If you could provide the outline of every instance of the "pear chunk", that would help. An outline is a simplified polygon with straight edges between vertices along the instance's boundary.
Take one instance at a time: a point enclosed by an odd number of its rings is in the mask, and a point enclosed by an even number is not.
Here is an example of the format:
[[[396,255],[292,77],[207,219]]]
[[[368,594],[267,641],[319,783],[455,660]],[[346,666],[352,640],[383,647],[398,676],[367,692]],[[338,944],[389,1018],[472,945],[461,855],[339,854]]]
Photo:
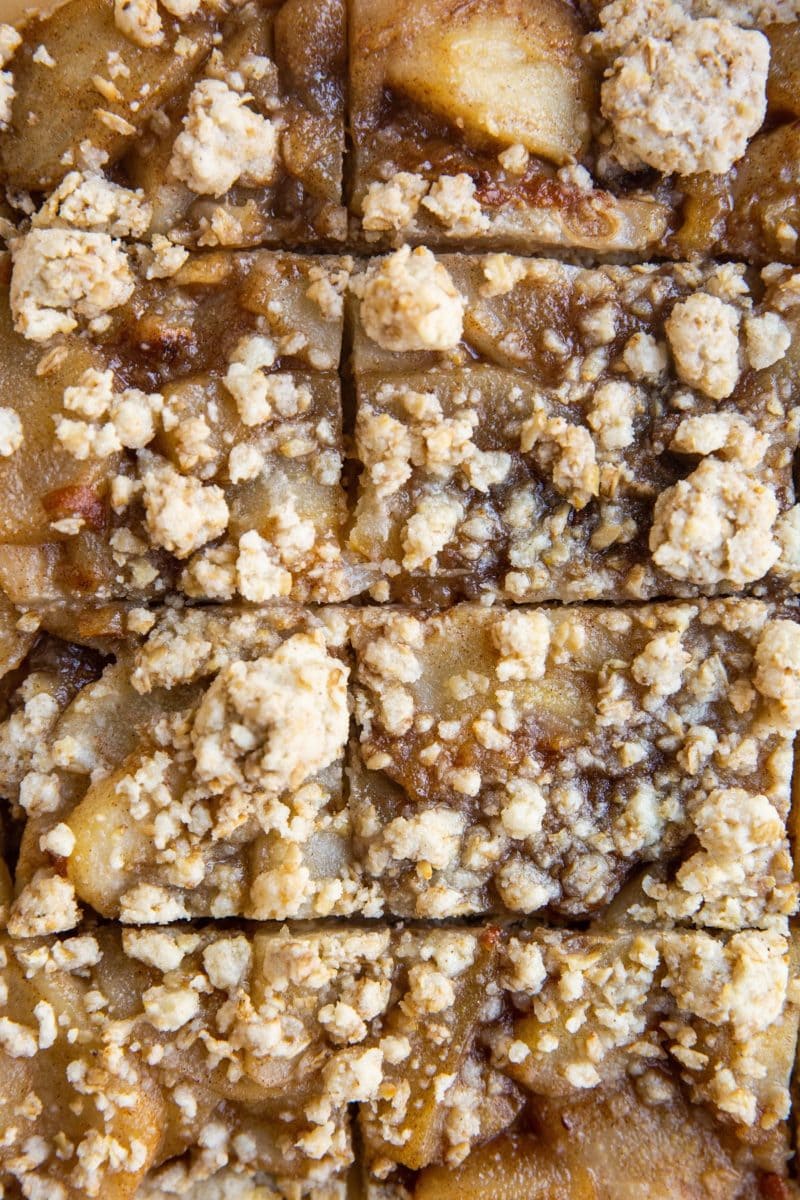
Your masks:
[[[589,137],[590,70],[579,54],[581,30],[573,12],[560,0],[543,0],[535,5],[493,4],[459,18],[457,12],[419,30],[404,46],[398,46],[389,68],[389,82],[416,102],[452,123],[474,139],[524,145],[531,152],[561,164],[582,153]]]

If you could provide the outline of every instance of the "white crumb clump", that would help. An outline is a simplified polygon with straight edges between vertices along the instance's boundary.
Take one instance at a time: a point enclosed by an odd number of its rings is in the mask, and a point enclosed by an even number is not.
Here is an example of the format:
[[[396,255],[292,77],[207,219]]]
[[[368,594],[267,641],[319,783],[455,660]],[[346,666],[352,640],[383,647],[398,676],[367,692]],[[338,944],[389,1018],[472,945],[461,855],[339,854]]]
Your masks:
[[[235,91],[223,80],[207,79],[197,83],[191,95],[183,130],[176,139],[169,168],[171,175],[199,194],[221,196],[238,182],[246,186],[266,185],[274,179],[278,156],[278,134],[273,122],[248,107],[248,97]]]
[[[548,471],[554,488],[576,508],[583,509],[599,492],[599,468],[597,462],[595,444],[588,429],[571,423],[560,417],[549,417],[543,409],[538,409],[521,425],[520,448],[524,454],[532,452],[542,470]]]
[[[756,667],[755,686],[763,696],[787,703],[796,713],[800,707],[800,625],[788,619],[775,619],[767,622],[760,635],[755,654]]]
[[[12,72],[8,71],[0,71],[0,130],[6,129],[11,121],[13,100],[15,96]],[[0,67],[5,67],[23,40],[15,28],[8,24],[0,24]]]
[[[163,407],[163,398],[160,393],[147,394],[133,388],[115,392],[113,372],[88,368],[76,384],[65,389],[63,401],[66,412],[79,414],[77,419],[61,415],[55,418],[56,438],[79,461],[90,457],[105,458],[124,449],[142,449],[155,437],[156,419]]]
[[[474,182],[470,175],[463,173],[456,175],[441,175],[432,186],[429,193],[422,201],[422,206],[429,211],[445,226],[447,237],[468,237],[486,230],[489,226],[489,219],[483,212],[480,204],[476,197],[476,190]]]
[[[421,175],[407,172],[398,172],[386,181],[376,181],[370,184],[362,204],[362,224],[365,231],[375,234],[383,232],[399,232],[408,228],[413,222],[422,199],[430,185]]]
[[[230,990],[238,986],[249,972],[252,959],[252,951],[249,943],[244,936],[238,936],[222,938],[209,945],[203,952],[203,961],[206,973],[213,987],[222,990]]]
[[[773,488],[759,482],[737,464],[709,457],[704,459],[690,476],[664,491],[656,501],[649,542],[654,562],[673,578],[702,586],[713,586],[726,580],[738,586],[760,579],[777,561],[781,550],[772,532],[779,512]]]
[[[624,166],[636,170],[646,164],[663,172],[687,175],[699,172],[725,173],[744,154],[748,141],[759,129],[766,113],[766,84],[770,53],[768,42],[762,33],[742,29],[726,19],[692,19],[672,0],[615,0],[600,11],[601,32],[589,36],[586,44],[601,53],[608,66],[601,90],[601,108],[612,129],[614,154]]]
[[[114,0],[114,18],[117,29],[137,45],[143,48],[153,48],[162,44],[164,40],[162,24],[156,0]]]
[[[103,232],[113,237],[141,237],[146,233],[152,218],[152,207],[145,201],[143,192],[131,190],[109,181],[99,174],[73,171],[66,176],[32,220],[32,228],[56,228],[62,226],[89,231]]]
[[[170,278],[176,275],[185,262],[189,255],[189,251],[184,247],[176,244],[167,237],[161,234],[154,234],[149,244],[137,247],[138,258],[146,279],[157,279]]]
[[[455,347],[461,339],[463,328],[464,302],[445,267],[424,246],[412,250],[405,246],[369,268],[364,281],[361,302],[361,316],[367,336],[385,349],[395,351],[426,350],[445,350]]]
[[[433,574],[436,557],[451,541],[464,514],[462,504],[453,497],[443,494],[434,494],[423,497],[419,502],[414,513],[406,523],[403,535],[403,567],[412,572],[421,568]]]
[[[70,856],[76,844],[75,836],[69,826],[61,821],[39,839],[39,844],[42,851],[56,856],[65,858]]]
[[[265,466],[265,455],[257,446],[242,442],[232,447],[228,459],[228,472],[231,483],[238,483],[252,480],[260,475]]]
[[[762,460],[768,444],[767,439],[744,418],[737,413],[715,412],[685,417],[680,423],[670,444],[670,449],[677,452],[703,455],[716,454],[723,458],[738,461],[743,467],[753,468]]]
[[[653,380],[658,378],[668,366],[667,348],[651,334],[639,330],[626,343],[622,356],[625,365],[635,380]]]
[[[153,455],[149,456],[142,474],[143,494],[147,526],[153,544],[162,547],[181,559],[189,557],[193,552],[223,534],[228,525],[229,513],[223,490],[215,485],[204,485],[196,478],[180,474],[170,463]]]
[[[511,610],[503,616],[493,628],[493,639],[499,654],[497,677],[502,683],[511,680],[535,680],[544,678],[551,638],[551,625],[545,612],[530,610]]]
[[[12,246],[13,267],[10,292],[11,304],[16,330],[30,340],[43,342],[58,333],[69,333],[77,327],[79,316],[92,321],[126,302],[134,290],[134,279],[123,246],[107,234],[63,229],[34,229]]]
[[[747,316],[744,321],[747,361],[752,368],[758,370],[768,368],[783,358],[791,343],[792,337],[788,325],[778,313],[767,312],[759,316]]]
[[[320,631],[292,635],[273,654],[250,661],[235,661],[221,671],[204,696],[194,719],[192,733],[197,777],[217,788],[244,784],[271,795],[297,788],[309,777],[338,759],[346,743],[349,729],[347,690],[348,671],[342,662],[330,654]]]
[[[223,381],[227,390],[235,399],[239,415],[243,423],[250,427],[262,424],[270,420],[276,413],[285,418],[294,417],[307,410],[311,402],[311,393],[307,385],[297,383],[291,374],[284,372],[267,375],[263,372],[274,364],[277,353],[275,343],[269,338],[262,335],[247,335],[241,339],[235,348]]]
[[[678,302],[665,323],[665,328],[679,377],[690,386],[695,387],[714,399],[727,398],[734,390],[740,374],[739,355],[739,313],[735,308],[716,297],[700,292]]]
[[[537,835],[541,830],[547,807],[546,798],[541,788],[534,781],[523,779],[513,779],[507,786],[508,797],[502,801],[500,813],[501,824],[506,834],[512,839],[521,840]]]
[[[171,894],[168,890],[157,885],[142,883],[134,886],[120,897],[120,922],[134,925],[143,924],[167,924],[185,918],[189,915],[183,901],[179,896]]]
[[[238,591],[243,597],[251,602],[262,603],[289,595],[292,587],[292,574],[280,564],[276,548],[259,535],[256,530],[247,530],[239,539],[237,556],[235,566]]]
[[[39,870],[24,888],[12,906],[8,922],[8,931],[12,937],[36,937],[64,931],[76,926],[80,919],[80,911],[76,902],[75,890],[71,882],[56,874],[46,870]]]
[[[16,411],[9,407],[3,406],[0,410],[0,457],[5,458],[9,457],[17,451],[23,443],[24,435],[21,419]]]
[[[200,1005],[198,993],[190,987],[182,987],[155,986],[146,990],[142,996],[143,1008],[148,1020],[157,1029],[164,1032],[175,1032],[198,1014]]]
[[[596,436],[598,445],[604,450],[611,451],[625,449],[634,442],[634,418],[636,413],[642,406],[642,395],[631,385],[623,381],[610,380],[601,385],[594,394],[587,421]]]

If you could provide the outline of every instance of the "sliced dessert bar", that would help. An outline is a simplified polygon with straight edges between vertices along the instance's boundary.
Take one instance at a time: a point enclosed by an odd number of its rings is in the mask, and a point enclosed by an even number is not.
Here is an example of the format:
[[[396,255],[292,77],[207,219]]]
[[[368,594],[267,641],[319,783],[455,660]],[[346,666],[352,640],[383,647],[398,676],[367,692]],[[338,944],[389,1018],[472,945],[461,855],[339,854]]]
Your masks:
[[[18,802],[27,817],[16,875],[17,892],[8,927],[15,936],[33,936],[74,927],[81,903],[128,923],[162,923],[188,916],[243,916],[269,920],[356,912],[373,917],[381,908],[377,883],[362,884],[350,850],[350,823],[344,788],[344,758],[349,731],[348,668],[344,649],[346,626],[337,610],[235,609],[222,607],[165,611],[158,620],[144,609],[132,610],[128,625],[149,632],[145,640],[131,636],[98,678],[77,692],[65,691],[60,674],[29,677],[15,700],[12,715],[0,729],[1,792]]]
[[[366,241],[386,245],[402,241],[479,246],[528,252],[552,249],[638,256],[733,253],[755,262],[798,261],[800,214],[800,89],[797,9],[791,4],[709,4],[702,0],[621,0],[577,5],[564,0],[373,0],[350,0],[350,89],[355,171],[350,201],[356,229]]]
[[[352,748],[350,803],[357,859],[381,887],[387,912],[431,919],[489,911],[524,913],[546,910],[580,919],[607,906],[627,878],[642,872],[637,916],[643,920],[674,920],[730,930],[786,924],[797,897],[787,836],[795,731],[800,725],[800,629],[797,610],[741,599],[636,607],[506,608],[463,605],[438,613],[393,609],[361,609],[353,617],[355,712],[359,735]]]
[[[625,600],[737,590],[749,585],[800,580],[800,510],[794,504],[792,463],[800,426],[796,395],[800,346],[800,277],[779,266],[755,277],[737,264],[609,266],[591,269],[504,255],[435,257],[426,248],[405,248],[365,266],[355,278],[353,364],[357,389],[356,453],[364,466],[350,545],[377,575],[373,598],[439,604],[491,594],[512,600]]]
[[[49,15],[25,22],[20,35],[10,30],[0,49],[10,85],[9,109],[0,138],[0,175],[26,210],[19,192],[50,193],[49,207],[77,208],[76,190],[102,188],[107,176],[142,191],[141,235],[163,242],[212,247],[327,245],[343,242],[348,224],[341,197],[344,138],[345,45],[343,0],[266,0],[262,2],[177,0],[160,7],[154,0],[72,0]]]
[[[0,519],[0,589],[21,607],[52,601],[157,596],[177,587],[194,599],[341,599],[352,591],[340,545],[347,507],[341,482],[342,440],[339,365],[347,261],[260,252],[210,252],[170,264],[171,278],[153,275],[150,249],[137,257],[112,235],[58,227],[35,229],[14,243],[13,269],[6,258],[2,304],[0,488],[8,499]]]

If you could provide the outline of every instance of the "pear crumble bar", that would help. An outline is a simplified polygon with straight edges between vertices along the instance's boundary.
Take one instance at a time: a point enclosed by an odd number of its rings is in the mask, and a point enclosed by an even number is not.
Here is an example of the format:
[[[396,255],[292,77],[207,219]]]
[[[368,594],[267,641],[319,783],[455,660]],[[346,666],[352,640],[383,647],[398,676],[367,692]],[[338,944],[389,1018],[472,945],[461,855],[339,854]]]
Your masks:
[[[350,203],[354,228],[367,244],[461,245],[527,252],[560,250],[637,256],[731,254],[755,262],[798,261],[800,217],[800,87],[797,6],[791,3],[690,0],[621,0],[572,4],[565,0],[468,0],[350,0],[350,77],[354,172]]]
[[[787,1176],[789,1079],[797,1038],[798,1000],[791,941],[777,932],[709,933],[474,929],[399,930],[333,924],[325,929],[220,928],[88,929],[68,939],[0,940],[1,1013],[0,1020],[0,1176],[9,1200],[42,1196],[50,1200],[247,1197],[270,1200],[484,1199],[488,1171],[498,1200],[570,1200],[601,1194],[692,1195],[729,1200],[795,1196]],[[355,1162],[352,1122],[358,1123],[359,1162]]]
[[[127,248],[112,232],[89,232],[49,219],[13,242],[13,255],[3,257],[0,335],[5,360],[0,375],[0,487],[9,499],[0,516],[0,589],[18,605],[162,596],[176,590],[196,600],[342,600],[359,589],[341,545],[347,513],[341,478],[343,450],[339,366],[343,321],[343,297],[350,260],[273,253],[216,251],[186,256],[168,278],[152,273],[150,247]]]
[[[755,277],[735,264],[608,266],[591,269],[505,255],[435,257],[427,248],[403,249],[364,265],[352,280],[353,364],[357,391],[356,452],[364,467],[349,545],[381,574],[372,598],[443,605],[461,598],[499,597],[516,602],[547,600],[628,600],[733,590],[770,581],[790,586],[800,578],[800,508],[794,506],[793,461],[800,425],[796,396],[800,330],[798,276],[776,266]]]
[[[358,611],[353,622],[355,713],[360,738],[353,745],[350,802],[357,859],[381,885],[387,912],[438,919],[489,911],[528,913],[547,909],[575,920],[605,908],[628,877],[640,875],[637,918],[733,929],[786,924],[798,901],[786,828],[791,803],[792,745],[800,720],[800,646],[796,608],[773,607],[756,601],[726,600],[630,607],[508,608],[463,605],[441,612],[368,608]]]
[[[54,673],[38,671],[27,677],[13,700],[11,716],[0,729],[0,788],[26,816],[16,875],[17,894],[7,925],[13,936],[27,937],[74,928],[83,905],[128,924],[162,924],[191,916],[223,918],[236,914],[260,920],[358,914],[371,918],[381,913],[381,892],[353,860],[344,768],[350,725],[346,623],[340,609],[302,610],[290,606],[255,609],[216,606],[154,613],[132,608],[126,618],[130,634],[92,680],[73,694]]]
[[[72,0],[51,14],[27,21],[4,59],[9,81],[0,128],[0,177],[15,192],[48,193],[75,207],[76,174],[87,173],[92,184],[103,184],[105,172],[137,191],[142,203],[144,232],[174,254],[176,245],[208,247],[277,246],[333,246],[345,240],[347,222],[342,198],[345,68],[343,0],[210,0],[179,0],[159,6],[154,0]]]

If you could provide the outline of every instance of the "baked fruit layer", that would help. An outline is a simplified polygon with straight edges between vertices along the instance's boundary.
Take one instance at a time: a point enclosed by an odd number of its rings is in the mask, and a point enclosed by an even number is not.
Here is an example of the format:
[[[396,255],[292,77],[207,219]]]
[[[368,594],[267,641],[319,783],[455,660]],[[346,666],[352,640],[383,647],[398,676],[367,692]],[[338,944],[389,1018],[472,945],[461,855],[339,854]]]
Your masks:
[[[797,1041],[798,1009],[790,940],[776,932],[709,933],[476,929],[391,929],[333,923],[323,929],[173,926],[159,930],[89,928],[67,939],[2,940],[0,1179],[11,1197],[41,1194],[53,1199],[244,1195],[261,1180],[266,1198],[462,1197],[483,1200],[488,1178],[500,1200],[577,1200],[607,1194],[740,1200],[792,1195],[787,1176],[789,1081]]]

